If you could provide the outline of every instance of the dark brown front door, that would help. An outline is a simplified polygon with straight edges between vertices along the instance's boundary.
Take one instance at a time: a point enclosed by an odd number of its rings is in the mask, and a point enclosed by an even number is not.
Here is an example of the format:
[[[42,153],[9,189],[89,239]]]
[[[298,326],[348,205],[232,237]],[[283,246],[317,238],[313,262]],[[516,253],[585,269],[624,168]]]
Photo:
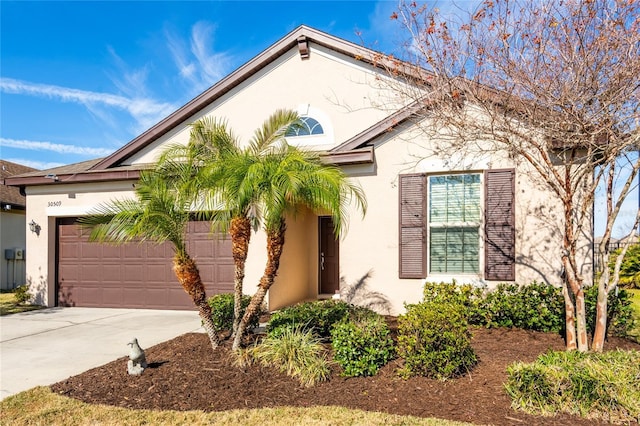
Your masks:
[[[333,294],[340,289],[339,264],[339,242],[334,235],[333,224],[331,217],[319,217],[319,238],[320,242],[319,253],[319,259],[320,281],[319,290],[321,294]]]

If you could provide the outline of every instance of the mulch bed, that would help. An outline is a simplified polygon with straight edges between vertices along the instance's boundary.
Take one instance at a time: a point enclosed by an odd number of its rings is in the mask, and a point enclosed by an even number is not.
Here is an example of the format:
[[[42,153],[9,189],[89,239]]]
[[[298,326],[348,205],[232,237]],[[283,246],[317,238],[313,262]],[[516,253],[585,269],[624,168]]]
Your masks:
[[[506,425],[593,425],[601,423],[567,415],[551,417],[536,417],[511,409],[509,398],[503,389],[503,384],[506,380],[506,367],[514,361],[531,361],[549,349],[562,350],[565,344],[559,335],[512,329],[488,329],[474,328],[472,344],[481,362],[466,376],[444,382],[423,378],[399,379],[395,373],[400,361],[396,360],[384,367],[377,376],[368,378],[341,378],[339,367],[334,366],[330,380],[310,388],[302,387],[299,382],[273,369],[254,366],[243,368],[234,367],[231,361],[229,340],[213,352],[205,334],[191,333],[144,350],[150,366],[141,376],[128,376],[126,367],[127,357],[122,358],[50,386],[54,392],[83,401],[137,409],[221,411],[225,410],[282,406],[325,406],[338,405],[350,408],[424,417],[432,417],[483,424]],[[607,343],[607,349],[619,348],[640,350],[640,345],[623,339],[611,338]],[[396,322],[390,319],[393,328]]]

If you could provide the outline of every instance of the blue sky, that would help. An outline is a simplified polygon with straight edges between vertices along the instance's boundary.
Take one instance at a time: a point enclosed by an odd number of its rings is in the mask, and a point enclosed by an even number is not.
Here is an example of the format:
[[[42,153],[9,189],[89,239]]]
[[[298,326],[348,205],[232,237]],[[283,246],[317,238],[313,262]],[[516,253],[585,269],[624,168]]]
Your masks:
[[[113,152],[240,66],[298,26],[303,24],[390,54],[400,45],[400,26],[389,18],[397,6],[397,0],[311,1],[104,1],[0,1],[0,158],[39,169],[45,169],[105,156]],[[626,204],[621,223],[629,220],[637,205],[637,188]],[[455,7],[473,8],[480,0],[458,0]],[[453,5],[445,1],[440,1],[440,9]],[[597,220],[596,236],[601,233],[601,223]]]
[[[398,24],[388,18],[397,6],[397,1],[174,1],[106,2],[84,1],[2,1],[0,5],[0,73],[0,146],[2,159],[41,169],[45,169],[105,156],[111,153],[246,62],[299,25],[305,24],[348,40],[388,52],[397,46]]]

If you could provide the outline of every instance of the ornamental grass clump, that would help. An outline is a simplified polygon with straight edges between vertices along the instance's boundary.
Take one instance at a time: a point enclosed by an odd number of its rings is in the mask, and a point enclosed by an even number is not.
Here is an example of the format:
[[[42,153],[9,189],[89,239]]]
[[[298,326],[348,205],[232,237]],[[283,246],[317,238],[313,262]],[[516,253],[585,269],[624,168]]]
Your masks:
[[[328,379],[330,375],[329,362],[323,345],[320,339],[309,330],[305,330],[299,327],[284,328],[277,336],[268,336],[255,346],[248,350],[251,358],[262,365],[278,368],[282,372],[299,380],[302,385],[309,387]]]
[[[551,415],[561,412],[612,422],[632,422],[640,419],[640,351],[617,351],[593,353],[551,351],[538,357],[534,363],[515,363],[507,368],[508,378],[505,388],[512,400],[512,407],[537,415]]]
[[[348,377],[361,376],[371,376],[376,375],[380,368],[388,363],[394,357],[394,345],[388,325],[382,317],[367,316],[358,320],[345,321],[335,324],[331,332],[332,342],[332,347],[334,351],[334,360],[343,368],[343,375]]]
[[[398,371],[402,377],[423,376],[442,380],[459,376],[466,374],[477,362],[477,357],[471,345],[471,335],[468,328],[464,305],[459,303],[439,302],[423,302],[418,304],[406,306],[406,313],[398,317],[398,356],[404,359],[404,366]]]

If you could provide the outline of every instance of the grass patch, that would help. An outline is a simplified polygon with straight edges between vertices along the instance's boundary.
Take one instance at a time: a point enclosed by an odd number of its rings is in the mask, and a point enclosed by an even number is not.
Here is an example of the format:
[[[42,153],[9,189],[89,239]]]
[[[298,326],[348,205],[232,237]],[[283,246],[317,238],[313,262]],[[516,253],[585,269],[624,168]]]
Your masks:
[[[23,425],[77,426],[84,425],[167,425],[186,424],[195,426],[206,425],[234,425],[238,424],[253,425],[333,425],[337,424],[352,425],[411,425],[444,426],[470,425],[466,423],[435,419],[430,419],[348,409],[343,407],[315,407],[303,408],[285,407],[217,412],[187,411],[183,412],[175,411],[133,410],[109,406],[88,404],[52,393],[48,387],[37,387],[7,398],[0,402],[0,424]]]
[[[44,307],[39,305],[23,304],[19,304],[16,299],[15,295],[12,291],[8,293],[0,293],[0,316],[29,311],[41,309]]]
[[[615,422],[633,422],[640,418],[640,351],[613,351],[601,353],[561,352],[551,351],[540,356],[532,363],[515,363],[508,367],[508,379],[505,387],[512,400],[512,407],[537,415],[552,415],[559,412],[564,412],[589,418]]]

